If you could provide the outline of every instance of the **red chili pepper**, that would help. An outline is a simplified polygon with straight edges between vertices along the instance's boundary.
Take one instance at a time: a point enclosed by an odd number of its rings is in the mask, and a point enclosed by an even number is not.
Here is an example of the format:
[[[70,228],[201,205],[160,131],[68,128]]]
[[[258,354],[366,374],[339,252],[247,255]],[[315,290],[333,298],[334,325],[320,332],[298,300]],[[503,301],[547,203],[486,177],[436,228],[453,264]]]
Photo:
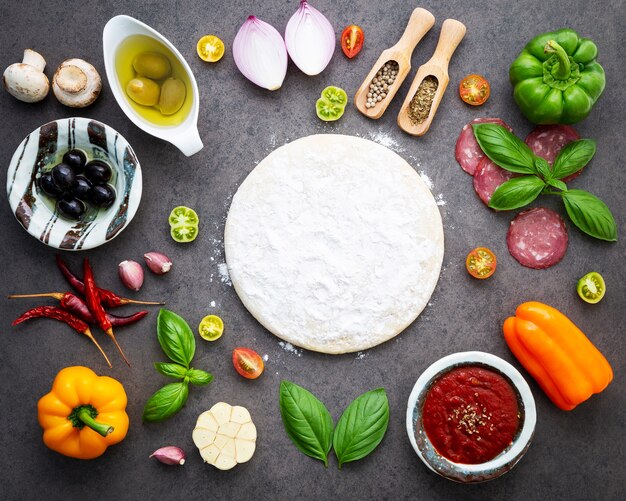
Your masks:
[[[119,296],[111,291],[105,289],[97,288],[98,294],[102,305],[109,308],[113,308],[129,304],[161,305],[165,303],[162,302],[140,301]],[[57,265],[69,284],[78,292],[85,295],[85,288],[84,284],[69,268],[59,255],[56,255],[56,261]]]
[[[86,303],[79,297],[69,292],[62,293],[60,292],[52,292],[50,293],[29,294],[17,295],[9,295],[8,299],[20,298],[51,297],[59,300],[62,307],[63,308],[79,317],[84,321],[88,323],[96,323]],[[149,311],[140,311],[128,316],[119,316],[111,314],[107,312],[106,316],[114,327],[129,325],[136,322],[146,316]]]
[[[106,313],[101,303],[91,267],[88,258],[85,258],[83,262],[84,284],[86,302],[89,309],[97,323],[106,334],[109,335],[115,344],[126,363],[130,366],[130,364],[124,353],[118,343],[114,335],[111,322],[106,316]]]
[[[14,326],[33,318],[49,318],[64,322],[76,331],[86,336],[94,343],[105,359],[110,368],[112,366],[107,356],[93,336],[87,324],[83,320],[60,308],[49,306],[40,306],[27,311],[15,320],[12,324]]]

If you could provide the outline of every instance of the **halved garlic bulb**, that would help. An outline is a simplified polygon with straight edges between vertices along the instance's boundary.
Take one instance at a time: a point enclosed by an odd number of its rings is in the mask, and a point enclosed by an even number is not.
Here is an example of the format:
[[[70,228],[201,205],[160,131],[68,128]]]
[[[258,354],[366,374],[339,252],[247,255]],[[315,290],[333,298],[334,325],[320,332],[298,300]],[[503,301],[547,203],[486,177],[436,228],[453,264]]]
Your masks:
[[[198,448],[204,461],[222,470],[228,470],[240,463],[249,461],[255,452],[257,433],[249,412],[246,408],[239,406],[232,406],[224,402],[218,402],[211,409],[200,414],[192,434],[193,441]]]

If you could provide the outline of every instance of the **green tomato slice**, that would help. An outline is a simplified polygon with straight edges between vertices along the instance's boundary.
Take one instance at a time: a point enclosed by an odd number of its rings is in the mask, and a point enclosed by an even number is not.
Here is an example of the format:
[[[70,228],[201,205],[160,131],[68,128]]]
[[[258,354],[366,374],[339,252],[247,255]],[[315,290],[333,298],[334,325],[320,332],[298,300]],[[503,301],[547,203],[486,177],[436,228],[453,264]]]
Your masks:
[[[590,272],[584,276],[578,281],[577,288],[577,292],[580,298],[586,302],[592,304],[598,303],[604,296],[606,291],[606,286],[603,278],[598,272]]]
[[[185,226],[189,225],[193,226],[197,226],[199,222],[199,218],[196,212],[192,209],[188,207],[184,206],[178,206],[172,210],[169,216],[169,223],[171,227],[180,226]]]
[[[333,103],[323,98],[319,98],[316,103],[316,111],[318,118],[324,121],[334,121],[339,119],[343,115],[344,111],[344,107]]]
[[[176,242],[183,243],[187,243],[193,241],[197,237],[198,233],[198,225],[180,225],[176,226],[171,226],[171,236]]]
[[[348,100],[346,92],[341,88],[334,86],[328,86],[321,92],[321,97],[334,104],[344,107],[347,103]]]

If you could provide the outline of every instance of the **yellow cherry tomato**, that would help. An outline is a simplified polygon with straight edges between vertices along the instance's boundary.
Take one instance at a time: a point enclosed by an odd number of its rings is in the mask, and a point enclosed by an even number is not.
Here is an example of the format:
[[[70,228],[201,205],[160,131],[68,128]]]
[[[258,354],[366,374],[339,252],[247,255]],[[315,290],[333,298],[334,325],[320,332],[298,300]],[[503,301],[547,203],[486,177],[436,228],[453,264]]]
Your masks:
[[[225,52],[225,45],[221,39],[214,35],[205,35],[198,40],[196,48],[198,56],[204,61],[209,62],[217,62],[222,58]]]
[[[222,336],[224,328],[224,324],[222,320],[219,316],[213,315],[208,315],[203,318],[200,323],[198,328],[200,336],[204,339],[208,341],[214,341],[218,339]]]

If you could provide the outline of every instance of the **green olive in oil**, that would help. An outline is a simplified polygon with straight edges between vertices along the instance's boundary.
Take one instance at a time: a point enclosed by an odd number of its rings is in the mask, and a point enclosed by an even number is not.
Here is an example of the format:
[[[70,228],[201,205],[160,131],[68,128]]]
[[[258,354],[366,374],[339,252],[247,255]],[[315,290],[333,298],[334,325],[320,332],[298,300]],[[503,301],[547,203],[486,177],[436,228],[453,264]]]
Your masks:
[[[187,73],[178,59],[165,45],[150,37],[143,35],[134,35],[127,38],[119,45],[115,57],[115,69],[119,83],[125,98],[138,115],[151,124],[161,126],[176,126],[183,122],[189,114],[192,107],[193,96],[191,90],[191,83]],[[165,77],[154,80],[162,90],[165,83],[166,92],[171,87],[171,81],[166,84],[167,80],[173,78],[184,84],[184,96],[182,106],[175,112],[170,114],[171,106],[161,110],[160,106],[163,102],[151,106],[141,105],[129,97],[127,93],[127,86],[133,79],[144,78],[144,76],[137,73],[133,65],[137,57],[143,55],[153,55],[156,54],[165,57],[171,66],[171,70]],[[151,76],[162,76],[158,72]],[[152,57],[158,61],[158,57]],[[181,85],[177,86],[182,89]]]

